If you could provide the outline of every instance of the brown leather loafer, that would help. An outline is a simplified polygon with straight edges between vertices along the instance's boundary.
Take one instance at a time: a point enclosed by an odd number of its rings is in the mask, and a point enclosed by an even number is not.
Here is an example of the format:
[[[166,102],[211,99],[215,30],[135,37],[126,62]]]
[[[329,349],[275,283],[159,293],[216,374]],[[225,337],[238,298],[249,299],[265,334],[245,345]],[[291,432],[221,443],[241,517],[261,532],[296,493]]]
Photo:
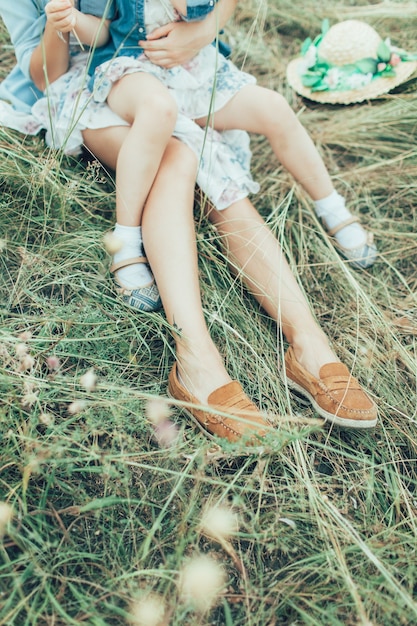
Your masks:
[[[330,363],[322,366],[319,373],[319,378],[314,377],[297,362],[291,346],[285,356],[285,373],[284,380],[290,388],[301,394],[309,400],[317,412],[326,420],[342,427],[357,428],[373,428],[377,422],[377,407],[362,388],[356,378],[351,375],[347,367],[341,363]]]
[[[207,410],[197,407],[202,404],[180,383],[178,376],[177,365],[175,362],[169,376],[168,387],[168,394],[173,398],[196,406],[183,407],[185,411],[191,416],[205,433],[227,439],[231,442],[236,442],[243,439],[247,443],[251,445],[259,443],[261,439],[271,427],[256,407],[245,394],[239,382],[233,381],[213,391],[209,396]]]

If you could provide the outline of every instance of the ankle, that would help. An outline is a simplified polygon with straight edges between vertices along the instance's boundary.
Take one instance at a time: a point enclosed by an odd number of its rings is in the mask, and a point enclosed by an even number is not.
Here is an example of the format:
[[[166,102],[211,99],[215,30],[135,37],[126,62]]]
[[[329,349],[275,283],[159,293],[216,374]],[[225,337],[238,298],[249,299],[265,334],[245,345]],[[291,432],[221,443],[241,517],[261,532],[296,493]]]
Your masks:
[[[339,362],[339,359],[330,345],[329,340],[321,329],[312,334],[304,335],[300,335],[291,342],[295,357],[299,364],[311,374],[317,378],[320,370],[324,364]]]
[[[225,368],[223,361],[218,351],[215,348],[208,351],[197,351],[193,353],[184,351],[177,352],[177,360],[178,374],[183,384],[192,395],[197,398],[202,404],[206,403],[209,396],[214,390],[230,382],[231,379]]]
[[[133,227],[116,224],[114,231],[114,235],[121,243],[120,249],[114,254],[113,261],[113,266],[117,282],[123,287],[129,289],[133,289],[148,286],[153,283],[153,276],[149,267],[146,262],[142,239],[141,226]],[[138,259],[135,263],[134,259]],[[127,264],[123,265],[124,261]],[[127,262],[130,260],[134,262]]]
[[[348,249],[352,249],[365,244],[367,237],[367,233],[361,225],[358,218],[355,218],[345,205],[345,199],[335,189],[329,196],[315,202],[315,211],[318,217],[322,220],[325,227],[335,238],[340,245]]]

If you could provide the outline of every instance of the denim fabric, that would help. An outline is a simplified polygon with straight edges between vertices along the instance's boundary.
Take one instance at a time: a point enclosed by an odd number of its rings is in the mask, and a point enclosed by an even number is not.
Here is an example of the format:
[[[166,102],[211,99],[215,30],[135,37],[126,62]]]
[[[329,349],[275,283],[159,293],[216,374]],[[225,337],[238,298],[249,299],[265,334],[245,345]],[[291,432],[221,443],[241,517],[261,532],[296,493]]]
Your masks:
[[[42,94],[36,87],[30,77],[30,61],[34,49],[39,45],[46,21],[45,8],[48,0],[0,0],[0,15],[9,33],[15,52],[17,64],[11,72],[0,85],[0,98],[9,102],[19,111],[29,111],[31,106]],[[101,17],[110,0],[81,0],[83,11]]]
[[[117,14],[115,19],[111,22],[110,29],[110,39],[107,45],[95,50],[88,72],[92,75],[96,67],[102,63],[111,59],[116,56],[137,56],[142,50],[138,42],[146,38],[145,19],[144,13],[145,7],[145,0],[115,0],[117,8]],[[214,8],[218,0],[187,0],[187,14],[182,17],[187,21],[195,21],[204,19]]]

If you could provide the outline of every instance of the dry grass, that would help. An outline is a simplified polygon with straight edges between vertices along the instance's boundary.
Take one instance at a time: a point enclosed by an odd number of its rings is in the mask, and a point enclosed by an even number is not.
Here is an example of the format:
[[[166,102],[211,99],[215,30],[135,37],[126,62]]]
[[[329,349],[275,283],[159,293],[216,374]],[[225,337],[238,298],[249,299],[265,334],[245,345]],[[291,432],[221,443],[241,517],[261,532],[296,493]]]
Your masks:
[[[272,158],[265,140],[253,140],[254,174],[263,187],[255,202],[283,245],[318,318],[340,354],[379,401],[381,420],[375,431],[362,433],[324,429],[313,422],[314,414],[291,399],[279,379],[276,366],[277,329],[229,274],[211,226],[200,221],[198,234],[204,307],[213,336],[226,353],[229,370],[264,409],[305,418],[299,424],[279,423],[275,443],[262,454],[242,456],[232,445],[217,449],[175,408],[172,416],[182,433],[177,446],[168,450],[158,447],[143,409],[148,399],[165,394],[167,375],[173,360],[171,336],[163,315],[137,314],[121,306],[114,297],[101,235],[113,222],[114,182],[98,168],[50,153],[39,138],[23,138],[15,133],[0,129],[0,216],[2,247],[0,255],[0,416],[1,430],[0,499],[13,505],[14,517],[0,547],[0,624],[49,626],[125,624],[132,603],[152,591],[166,602],[169,624],[244,626],[300,625],[331,626],[417,624],[416,586],[417,264],[417,171],[415,78],[380,100],[349,107],[318,106],[299,99],[285,84],[285,65],[307,35],[317,33],[322,18],[360,17],[409,50],[417,50],[415,3],[306,0],[242,0],[229,30],[236,62],[257,75],[260,83],[284,92],[321,150],[336,184],[374,232],[381,254],[375,266],[365,273],[351,270],[336,254],[314,216],[307,198]],[[209,553],[226,568],[227,584],[216,608],[203,616],[184,603],[179,582],[183,563],[194,553]],[[239,530],[224,544],[201,531],[201,517],[207,503],[231,506],[239,518]],[[79,377],[92,367],[99,378],[94,390],[81,386]],[[26,343],[33,361],[31,369],[23,369],[20,343]],[[2,73],[11,62],[9,49],[2,52]],[[59,370],[51,369],[51,355],[60,359]],[[73,401],[81,401],[79,413],[68,410]]]

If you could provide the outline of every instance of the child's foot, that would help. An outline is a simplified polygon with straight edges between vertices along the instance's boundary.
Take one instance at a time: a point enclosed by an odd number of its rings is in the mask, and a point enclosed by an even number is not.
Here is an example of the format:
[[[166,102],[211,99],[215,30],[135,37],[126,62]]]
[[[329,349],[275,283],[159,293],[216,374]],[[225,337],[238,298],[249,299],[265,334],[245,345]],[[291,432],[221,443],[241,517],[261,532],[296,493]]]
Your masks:
[[[138,310],[149,312],[154,312],[162,308],[162,304],[158,289],[149,268],[146,264],[146,257],[136,257],[132,259],[127,259],[111,266],[111,271],[115,273],[115,280],[117,291],[121,296],[123,301],[129,306]],[[135,268],[142,264],[149,272],[151,280],[146,284],[142,286],[137,286],[129,288],[122,283],[119,275],[125,269],[131,267]]]
[[[363,228],[358,217],[352,215],[350,211],[346,208],[344,198],[335,191],[329,196],[321,200],[315,202],[316,212],[318,216],[322,219],[329,235],[335,239],[336,246],[339,251],[345,258],[349,260],[354,267],[364,269],[369,267],[375,262],[377,254],[377,250],[373,240],[373,234]]]
[[[113,273],[118,292],[126,304],[136,309],[149,312],[157,311],[161,308],[162,304],[154,278],[145,256],[142,241],[141,228],[124,226],[116,224],[114,236],[120,243],[120,247],[114,254],[112,267],[110,269]]]

